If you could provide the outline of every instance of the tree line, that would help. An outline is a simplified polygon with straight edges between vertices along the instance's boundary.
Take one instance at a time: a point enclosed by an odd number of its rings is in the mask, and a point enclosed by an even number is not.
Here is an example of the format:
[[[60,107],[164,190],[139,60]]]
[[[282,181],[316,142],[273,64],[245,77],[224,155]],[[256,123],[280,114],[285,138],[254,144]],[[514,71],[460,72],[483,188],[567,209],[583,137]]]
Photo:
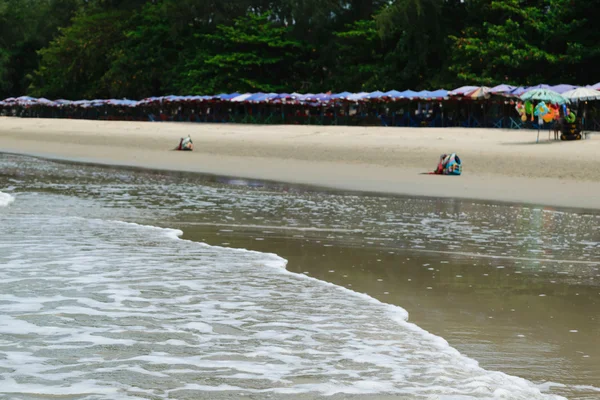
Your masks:
[[[75,99],[92,98],[140,98],[168,94],[212,94],[224,92],[325,92],[452,88],[465,84],[492,85],[502,83],[517,85],[570,83],[590,84],[600,80],[597,70],[600,59],[600,29],[596,26],[600,16],[600,0],[382,0],[0,0],[0,98],[29,94],[38,97]]]

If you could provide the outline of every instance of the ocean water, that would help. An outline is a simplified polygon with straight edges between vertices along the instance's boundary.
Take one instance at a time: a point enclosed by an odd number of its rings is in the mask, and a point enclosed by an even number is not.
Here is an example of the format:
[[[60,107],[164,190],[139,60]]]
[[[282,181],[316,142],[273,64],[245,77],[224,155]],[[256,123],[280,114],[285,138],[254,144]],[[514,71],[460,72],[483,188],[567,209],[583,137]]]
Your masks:
[[[514,207],[497,214],[492,204],[464,204],[456,209],[436,210],[429,201],[324,193],[296,187],[270,187],[257,183],[220,179],[201,180],[187,175],[129,171],[58,163],[0,153],[0,399],[92,399],[307,398],[382,398],[395,395],[413,399],[557,399],[552,386],[480,367],[477,361],[460,353],[443,339],[413,324],[402,307],[381,302],[364,293],[286,270],[286,260],[271,252],[260,252],[179,239],[183,232],[168,227],[184,223],[219,227],[223,232],[245,229],[261,230],[266,238],[272,230],[291,230],[293,236],[408,249],[418,253],[467,255],[522,263],[524,272],[530,263],[548,263],[547,271],[564,272],[569,280],[594,281],[598,275],[598,219],[596,215]]]

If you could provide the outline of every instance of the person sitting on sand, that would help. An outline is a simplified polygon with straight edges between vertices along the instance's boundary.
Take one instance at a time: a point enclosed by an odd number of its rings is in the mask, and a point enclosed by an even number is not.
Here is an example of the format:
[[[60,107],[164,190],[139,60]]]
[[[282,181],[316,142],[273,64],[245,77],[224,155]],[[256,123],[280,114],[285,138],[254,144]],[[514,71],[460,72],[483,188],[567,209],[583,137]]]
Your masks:
[[[193,143],[189,134],[187,138],[181,138],[178,147],[174,150],[187,151],[192,151],[193,149]]]

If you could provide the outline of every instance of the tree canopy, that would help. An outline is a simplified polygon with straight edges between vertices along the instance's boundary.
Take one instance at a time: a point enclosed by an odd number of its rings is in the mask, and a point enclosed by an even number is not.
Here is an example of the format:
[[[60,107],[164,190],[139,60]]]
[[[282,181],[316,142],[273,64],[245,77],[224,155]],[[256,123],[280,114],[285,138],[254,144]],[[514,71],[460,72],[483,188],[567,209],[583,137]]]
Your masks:
[[[210,94],[220,92],[281,92],[366,91],[398,89],[451,88],[468,83],[476,84],[593,83],[599,80],[595,67],[600,59],[600,30],[594,25],[600,14],[600,0],[468,0],[0,0],[0,98],[25,94],[53,98],[129,97],[136,98],[168,94]]]

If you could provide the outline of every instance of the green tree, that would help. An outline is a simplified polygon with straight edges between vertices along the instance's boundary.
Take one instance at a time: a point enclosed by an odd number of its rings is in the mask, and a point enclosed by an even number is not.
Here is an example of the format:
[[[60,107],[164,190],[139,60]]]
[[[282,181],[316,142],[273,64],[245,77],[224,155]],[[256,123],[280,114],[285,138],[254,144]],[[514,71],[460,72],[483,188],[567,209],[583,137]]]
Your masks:
[[[387,79],[385,87],[404,88],[424,88],[437,81],[440,73],[443,69],[447,55],[447,45],[446,41],[447,29],[443,15],[453,2],[434,0],[395,0],[380,10],[375,18],[386,48],[382,73]]]
[[[44,1],[28,0],[0,0],[0,98],[23,95],[26,91],[32,71],[37,68],[39,61],[37,51],[47,45],[57,32],[59,27],[68,25],[72,17],[81,5],[79,0],[48,0]]]
[[[217,25],[215,33],[196,35],[200,44],[195,51],[186,53],[189,57],[182,64],[184,68],[175,86],[182,93],[209,93],[241,91],[258,91],[269,92],[287,89],[293,87],[296,80],[301,78],[298,73],[301,69],[302,60],[307,58],[304,44],[289,38],[290,29],[269,19],[269,15],[250,14],[246,16],[235,19],[232,25]]]
[[[113,97],[143,98],[158,94],[164,94],[165,88],[172,77],[180,52],[185,49],[187,35],[183,35],[178,29],[174,29],[173,25],[169,19],[170,3],[160,2],[155,4],[149,3],[129,20],[124,31],[124,39],[113,48],[111,55],[112,62],[103,78],[103,82]]]
[[[99,97],[110,97],[110,91],[105,79],[105,75],[113,61],[111,57],[115,44],[125,40],[122,27],[127,20],[128,13],[122,11],[99,12],[89,15],[82,14],[75,17],[71,26],[60,30],[60,35],[50,43],[48,47],[40,50],[41,61],[39,67],[33,75],[29,93],[35,96],[60,97],[75,99]]]
[[[478,26],[465,27],[463,35],[450,37],[454,42],[453,55],[451,69],[462,82],[468,82],[492,85],[501,82],[517,84],[533,84],[541,82],[559,83],[563,80],[571,81],[577,77],[569,73],[573,66],[581,62],[585,53],[584,47],[573,40],[584,21],[574,18],[574,11],[569,0],[541,0],[525,2],[517,0],[491,1],[490,6],[483,9],[485,22]]]
[[[371,20],[360,20],[347,25],[345,30],[334,33],[334,44],[335,64],[328,82],[333,89],[340,91],[344,90],[351,91],[372,91],[382,88],[382,63],[383,59],[381,39],[375,21]]]

